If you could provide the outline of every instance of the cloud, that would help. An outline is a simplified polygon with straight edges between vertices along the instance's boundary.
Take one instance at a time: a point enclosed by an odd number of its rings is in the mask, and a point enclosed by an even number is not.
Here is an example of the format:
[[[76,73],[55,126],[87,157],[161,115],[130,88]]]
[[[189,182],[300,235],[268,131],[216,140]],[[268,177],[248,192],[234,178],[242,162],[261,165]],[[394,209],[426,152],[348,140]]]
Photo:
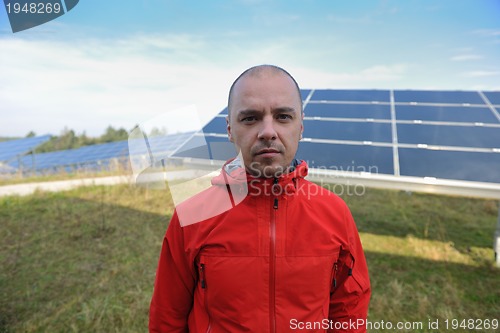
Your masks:
[[[409,64],[402,64],[382,65],[377,65],[351,72],[328,72],[300,67],[294,70],[301,84],[306,88],[364,88],[386,86],[392,86],[393,89],[397,81],[402,79],[408,75]]]
[[[462,55],[457,55],[452,57],[450,60],[453,61],[464,61],[479,60],[483,59],[483,56],[476,54],[460,54]]]
[[[292,24],[298,22],[301,18],[299,15],[295,14],[281,12],[277,13],[272,13],[272,14],[267,11],[263,12],[259,10],[253,17],[254,23],[260,26],[273,27],[277,27],[281,28],[283,26],[288,24]]]
[[[500,42],[500,30],[496,29],[480,29],[472,31],[472,34],[477,35],[481,37],[491,38],[492,40],[491,42],[494,44],[499,44]]]
[[[283,66],[296,75],[303,74],[310,87],[348,85],[352,86],[375,85],[379,82],[399,79],[405,73],[405,65],[377,65],[351,72],[326,71],[303,66],[304,57],[293,40],[261,42],[257,45],[243,43],[234,48],[230,42],[221,49],[199,36],[184,34],[179,35],[158,34],[154,35],[137,35],[116,40],[100,39],[87,39],[75,41],[40,40],[27,40],[10,38],[0,39],[0,73],[0,104],[7,115],[2,122],[10,124],[2,130],[19,135],[33,129],[37,132],[59,132],[65,125],[81,132],[85,129],[92,135],[100,134],[109,124],[130,128],[138,122],[163,112],[196,103],[207,120],[224,107],[227,91],[232,81],[245,68],[261,63],[274,63]]]
[[[492,36],[499,37],[500,35],[500,30],[496,29],[480,29],[472,31],[473,34],[475,34],[483,36]]]
[[[230,68],[222,69],[199,60],[199,50],[205,47],[203,43],[190,36],[138,36],[124,40],[82,40],[77,42],[39,41],[16,39],[0,39],[0,73],[0,102],[3,121],[2,135],[21,135],[33,129],[38,133],[56,133],[65,126],[94,135],[100,134],[109,124],[130,128],[139,122],[165,112],[195,103],[204,116],[203,123],[223,108],[228,83],[234,75]],[[166,124],[170,132],[190,129],[183,124]]]
[[[393,80],[401,78],[406,71],[409,65],[403,64],[395,64],[393,65],[378,65],[374,66],[364,69],[361,73],[366,79],[371,81],[374,80]]]
[[[352,25],[359,24],[367,25],[370,24],[375,23],[375,21],[373,17],[368,15],[365,15],[357,17],[351,17],[336,15],[330,14],[326,16],[326,20],[339,24],[354,24]]]
[[[280,65],[292,73],[303,88],[364,88],[371,89],[420,88],[430,81],[417,69],[426,67],[418,63],[368,61],[361,63],[351,59],[331,58],[339,48],[339,43],[328,43],[318,48],[306,48],[300,36],[291,36],[276,42],[275,38],[262,39],[240,38],[235,42],[234,35],[213,39],[209,36],[189,34],[158,34],[138,34],[118,39],[92,38],[73,40],[55,40],[53,35],[35,39],[23,39],[15,37],[0,37],[0,111],[2,115],[2,135],[23,135],[32,130],[38,133],[57,133],[66,126],[79,132],[86,130],[88,135],[100,135],[109,124],[130,129],[136,124],[169,111],[195,104],[200,111],[201,123],[206,123],[225,106],[229,85],[244,69],[257,64],[268,63]],[[432,81],[439,88],[456,89],[458,84],[463,90],[469,86],[469,80],[457,80],[457,72],[446,76],[455,80]],[[494,71],[463,72],[461,77],[481,77],[499,75]],[[186,123],[173,122],[163,125],[171,133],[186,129]],[[460,55],[472,55],[473,51],[455,50]]]
[[[261,63],[272,63],[281,65],[294,74],[304,87],[319,88],[352,87],[369,87],[392,84],[406,75],[408,66],[404,64],[376,65],[345,72],[333,69],[327,70],[306,66],[307,53],[302,54],[297,42],[292,39],[276,43],[272,40],[259,42],[257,46],[250,43],[233,44],[229,43],[220,48],[199,36],[185,34],[173,35],[166,34],[140,35],[119,39],[84,39],[75,41],[45,40],[28,40],[12,38],[0,38],[0,105],[2,112],[2,135],[23,135],[32,130],[38,133],[58,133],[66,126],[80,132],[85,130],[90,135],[100,135],[109,124],[130,129],[136,124],[169,111],[195,104],[200,111],[201,123],[205,123],[224,108],[230,83],[246,68]],[[160,124],[172,133],[184,130],[192,130],[188,124],[172,121],[172,124]]]
[[[483,77],[500,76],[500,71],[492,71],[478,70],[476,71],[472,71],[461,73],[461,76],[466,77],[474,78],[475,77]]]

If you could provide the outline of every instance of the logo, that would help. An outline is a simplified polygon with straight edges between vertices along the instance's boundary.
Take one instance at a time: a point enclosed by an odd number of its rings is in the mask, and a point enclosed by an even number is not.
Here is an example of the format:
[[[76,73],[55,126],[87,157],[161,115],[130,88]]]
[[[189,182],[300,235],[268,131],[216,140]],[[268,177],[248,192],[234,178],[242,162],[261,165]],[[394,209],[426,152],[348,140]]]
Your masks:
[[[33,1],[21,0],[4,0],[4,3],[13,33],[32,28],[55,19],[63,15],[71,10],[78,4],[79,0],[38,0]]]

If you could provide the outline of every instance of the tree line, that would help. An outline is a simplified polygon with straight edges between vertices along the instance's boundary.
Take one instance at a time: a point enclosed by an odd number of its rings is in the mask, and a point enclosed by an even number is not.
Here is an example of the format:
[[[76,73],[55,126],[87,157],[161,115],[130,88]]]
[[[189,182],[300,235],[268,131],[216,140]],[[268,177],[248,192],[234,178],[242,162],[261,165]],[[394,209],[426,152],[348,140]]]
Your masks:
[[[40,153],[47,152],[70,149],[80,148],[80,147],[104,143],[127,140],[128,138],[128,131],[123,128],[116,129],[112,126],[108,126],[103,134],[98,137],[88,137],[85,132],[77,135],[74,130],[66,128],[58,135],[52,136],[50,140],[36,148],[36,152]],[[30,132],[27,136],[34,136],[34,132]]]
[[[85,131],[78,135],[73,129],[64,128],[59,135],[52,135],[49,141],[42,144],[35,149],[35,153],[40,153],[79,148],[85,146],[127,140],[130,132],[121,127],[116,129],[112,126],[108,126],[103,134],[97,137],[91,137],[86,135]],[[164,127],[152,127],[147,135],[151,138],[151,137],[168,135],[168,130]],[[0,142],[5,141],[20,139],[20,137],[0,137]],[[25,137],[33,137],[38,135],[34,131],[30,131]]]

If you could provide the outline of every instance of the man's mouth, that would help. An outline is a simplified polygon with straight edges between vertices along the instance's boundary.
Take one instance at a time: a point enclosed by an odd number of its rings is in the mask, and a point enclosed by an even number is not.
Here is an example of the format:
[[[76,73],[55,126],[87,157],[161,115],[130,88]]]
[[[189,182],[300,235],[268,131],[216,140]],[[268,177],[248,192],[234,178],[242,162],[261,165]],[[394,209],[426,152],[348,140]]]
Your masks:
[[[257,150],[256,156],[259,156],[267,158],[273,157],[281,153],[280,152],[280,151],[276,149],[268,148],[264,149],[262,149],[258,151]]]

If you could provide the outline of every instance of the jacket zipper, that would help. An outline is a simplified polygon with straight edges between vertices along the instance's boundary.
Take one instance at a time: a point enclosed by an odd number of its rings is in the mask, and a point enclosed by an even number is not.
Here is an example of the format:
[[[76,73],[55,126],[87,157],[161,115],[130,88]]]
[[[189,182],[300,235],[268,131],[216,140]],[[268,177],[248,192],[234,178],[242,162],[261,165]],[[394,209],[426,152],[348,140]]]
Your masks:
[[[208,327],[206,331],[208,333],[211,331],[211,317],[209,311],[208,302],[207,291],[207,287],[205,273],[205,265],[204,263],[200,263],[200,280],[201,288],[203,289],[204,293],[204,303],[208,318]]]
[[[270,252],[269,256],[270,264],[270,291],[269,296],[270,326],[270,333],[276,333],[276,312],[275,295],[276,273],[276,217],[278,206],[278,197],[275,196],[273,199],[273,206],[271,211],[270,228]],[[278,183],[278,178],[275,178],[273,186],[276,186]]]
[[[337,286],[337,279],[338,263],[336,262],[334,263],[334,267],[333,284],[333,285],[334,290]]]

